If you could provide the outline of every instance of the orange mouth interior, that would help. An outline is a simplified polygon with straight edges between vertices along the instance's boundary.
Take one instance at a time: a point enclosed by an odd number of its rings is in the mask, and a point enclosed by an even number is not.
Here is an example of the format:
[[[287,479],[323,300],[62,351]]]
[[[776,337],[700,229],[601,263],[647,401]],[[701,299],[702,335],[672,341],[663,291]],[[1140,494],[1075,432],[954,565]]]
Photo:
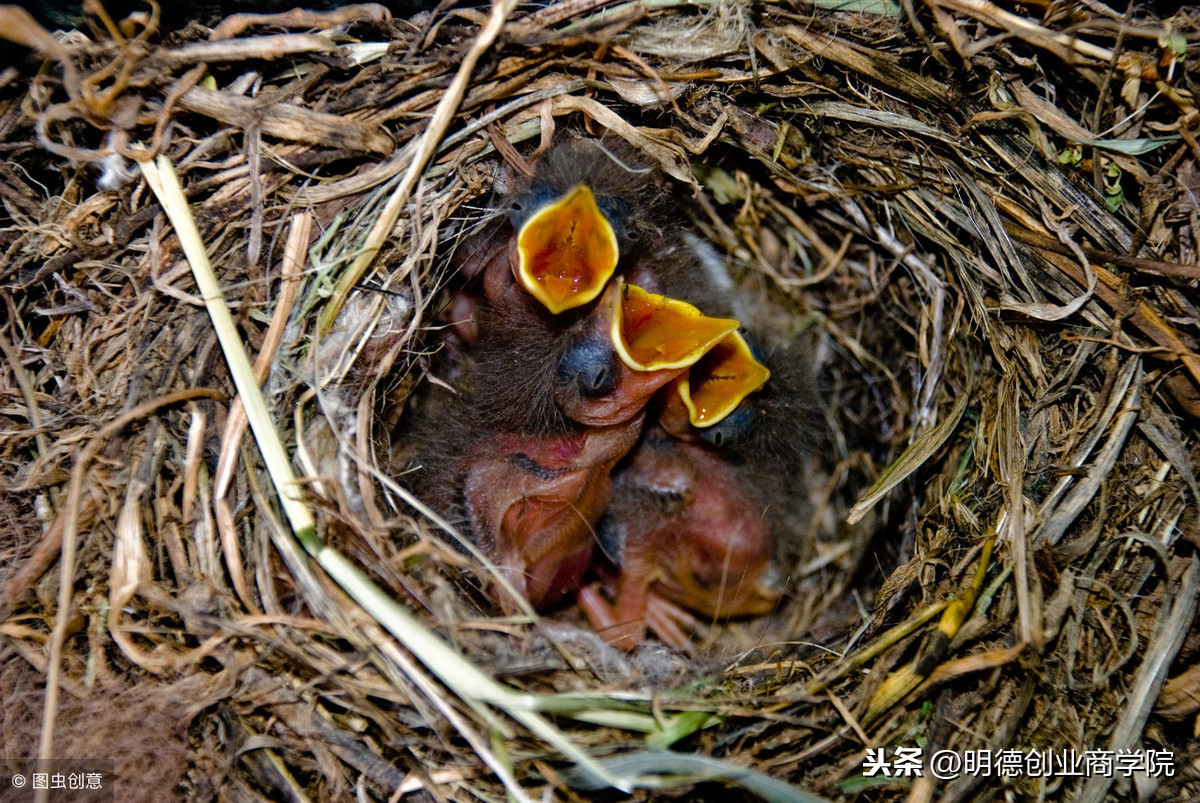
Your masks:
[[[518,262],[513,271],[520,284],[554,314],[588,303],[600,295],[615,270],[618,260],[618,244],[614,230],[597,205],[591,189],[580,184],[562,197],[539,210],[519,229],[517,242]]]
[[[622,361],[636,372],[686,368],[694,364],[725,337],[736,330],[739,324],[736,320],[705,316],[695,307],[682,301],[647,292],[639,287],[622,283],[619,303],[612,318],[611,339]]]
[[[733,412],[745,397],[762,388],[770,376],[770,371],[754,357],[743,337],[735,331],[727,335],[690,368],[689,373],[677,383],[677,390],[688,411],[690,423],[697,428],[711,427]]]

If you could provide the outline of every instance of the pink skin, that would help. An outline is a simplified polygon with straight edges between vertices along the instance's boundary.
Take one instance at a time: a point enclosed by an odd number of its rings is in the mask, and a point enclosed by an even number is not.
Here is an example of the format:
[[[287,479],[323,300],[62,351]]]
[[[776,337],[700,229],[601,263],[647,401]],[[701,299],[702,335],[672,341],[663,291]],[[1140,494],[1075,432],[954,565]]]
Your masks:
[[[547,608],[578,589],[593,560],[595,545],[593,527],[610,501],[612,489],[611,470],[636,442],[643,421],[640,415],[622,424],[610,427],[593,427],[565,436],[500,436],[492,447],[469,461],[465,486],[467,508],[474,531],[482,535],[501,570],[537,609]]]
[[[646,371],[635,371],[620,360],[616,360],[617,380],[614,390],[605,396],[593,399],[577,397],[562,400],[564,409],[572,419],[586,426],[609,426],[621,423],[642,412],[653,395],[662,387],[685,372],[688,368],[674,368]],[[605,341],[610,338],[611,326],[621,298],[620,281],[614,281],[583,323],[583,336]]]
[[[612,469],[634,447],[641,430],[645,407],[656,392],[687,369],[635,371],[618,360],[613,367],[618,373],[613,392],[599,398],[584,398],[570,387],[549,389],[563,413],[583,428],[567,435],[499,435],[469,459],[465,484],[466,507],[472,528],[511,582],[536,608],[545,609],[578,589],[593,562],[595,550],[594,526],[612,499]],[[539,302],[518,285],[513,273],[518,260],[516,237],[501,230],[460,263],[460,271],[469,277],[481,277],[481,291],[461,293],[451,307],[455,332],[469,349],[481,335],[474,314],[481,303],[543,317]],[[575,323],[571,338],[606,340],[620,297],[620,282],[613,282],[606,293]],[[624,594],[620,611],[635,610],[636,618],[659,622],[654,631],[664,633],[682,611],[654,596],[639,604],[632,589]],[[630,553],[635,564],[648,559],[636,546]],[[680,634],[674,642],[687,641]]]
[[[500,434],[469,460],[465,486],[466,505],[472,528],[517,589],[523,592],[536,609],[546,608],[577,590],[592,564],[595,550],[594,525],[607,507],[612,493],[611,471],[636,443],[649,399],[683,369],[635,373],[622,364],[613,393],[594,400],[551,388],[566,415],[583,427],[566,435]],[[504,248],[494,245],[473,268],[483,272],[483,296],[494,305],[539,304],[514,281],[511,268],[515,245]],[[477,339],[478,331],[470,317],[480,300],[462,295],[453,305],[458,335],[469,345]],[[581,336],[607,335],[614,296],[605,295],[609,303],[598,303],[577,325],[582,327]]]
[[[656,421],[657,425],[672,437],[692,442],[696,440],[696,430],[691,424],[687,408],[677,392],[672,389],[661,396],[660,407]]]
[[[617,574],[605,585],[614,602],[609,603],[596,583],[579,591],[579,604],[598,632],[614,645],[629,651],[641,643],[648,628],[669,646],[685,651],[694,649],[688,634],[701,627],[690,611],[712,620],[768,613],[782,596],[775,577],[772,537],[759,509],[741,489],[737,472],[702,446],[674,440],[641,445],[617,479],[623,498],[611,511],[622,547]]]

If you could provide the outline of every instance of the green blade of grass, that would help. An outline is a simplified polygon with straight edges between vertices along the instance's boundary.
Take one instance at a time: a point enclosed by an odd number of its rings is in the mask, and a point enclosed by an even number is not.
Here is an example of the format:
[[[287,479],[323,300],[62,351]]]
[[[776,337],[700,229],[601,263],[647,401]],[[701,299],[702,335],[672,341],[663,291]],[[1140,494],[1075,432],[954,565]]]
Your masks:
[[[734,784],[770,803],[830,803],[827,799],[773,778],[755,770],[703,755],[677,753],[664,750],[647,750],[624,754],[602,760],[604,767],[621,774],[638,774],[638,784],[650,788],[669,788],[705,782],[720,782]],[[576,769],[567,774],[567,781],[585,790],[598,789],[599,785]]]

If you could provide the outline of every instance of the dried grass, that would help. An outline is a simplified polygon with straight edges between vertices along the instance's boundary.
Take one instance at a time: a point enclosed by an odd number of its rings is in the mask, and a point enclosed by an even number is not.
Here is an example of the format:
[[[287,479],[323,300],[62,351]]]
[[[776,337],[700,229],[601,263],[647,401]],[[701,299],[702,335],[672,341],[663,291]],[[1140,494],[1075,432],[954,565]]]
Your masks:
[[[0,70],[1,167],[0,582],[0,754],[31,755],[51,740],[58,755],[103,757],[169,750],[152,779],[129,760],[118,769],[153,798],[392,799],[423,789],[435,800],[502,800],[506,794],[479,754],[511,762],[529,798],[580,800],[569,767],[537,738],[458,703],[290,543],[178,241],[127,156],[138,141],[176,163],[245,344],[255,356],[275,417],[320,510],[319,532],[461,651],[518,690],[589,693],[622,724],[558,721],[576,743],[605,756],[645,744],[631,723],[659,722],[650,743],[727,759],[834,799],[990,800],[1001,782],[863,779],[866,749],[1174,750],[1175,776],[1137,779],[1139,793],[1186,800],[1198,790],[1198,504],[1200,151],[1193,94],[1200,15],[1186,8],[1167,21],[1089,1],[1048,6],[1041,19],[980,0],[906,0],[895,18],[774,4],[582,1],[514,10],[486,47],[487,12],[460,8],[406,22],[370,5],[334,13],[231,18],[216,30],[159,31],[152,14],[53,38],[4,9],[6,34],[44,53]],[[787,603],[772,617],[713,628],[695,662],[651,646],[626,658],[569,624],[504,619],[467,585],[485,575],[382,469],[405,397],[422,382],[437,340],[435,306],[454,241],[484,216],[490,190],[559,127],[622,137],[663,167],[709,241],[776,285],[816,329],[829,438],[814,488],[815,511]],[[1129,781],[1020,776],[1002,781],[1011,798],[1097,801],[1127,793]],[[692,798],[729,795],[700,785]],[[60,703],[43,685],[57,673]]]

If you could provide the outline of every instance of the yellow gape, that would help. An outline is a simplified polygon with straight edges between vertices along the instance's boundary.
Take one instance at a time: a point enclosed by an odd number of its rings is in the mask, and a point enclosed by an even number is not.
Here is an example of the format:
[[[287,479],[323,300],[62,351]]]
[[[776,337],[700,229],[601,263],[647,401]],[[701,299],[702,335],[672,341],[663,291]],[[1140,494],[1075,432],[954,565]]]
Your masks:
[[[737,320],[708,317],[688,303],[647,292],[641,288],[621,282],[619,303],[612,318],[611,339],[622,361],[637,372],[685,368],[694,364],[727,335],[736,330],[739,324]]]
[[[746,396],[762,388],[770,376],[770,371],[754,357],[744,339],[738,332],[732,332],[717,344],[692,366],[687,374],[677,380],[676,389],[688,411],[690,423],[697,428],[709,427],[719,422],[732,412]]]
[[[599,296],[615,270],[618,260],[618,243],[612,226],[598,207],[590,187],[580,184],[559,199],[538,210],[519,230],[517,242],[518,258],[514,271],[517,281],[553,314],[586,304]]]

